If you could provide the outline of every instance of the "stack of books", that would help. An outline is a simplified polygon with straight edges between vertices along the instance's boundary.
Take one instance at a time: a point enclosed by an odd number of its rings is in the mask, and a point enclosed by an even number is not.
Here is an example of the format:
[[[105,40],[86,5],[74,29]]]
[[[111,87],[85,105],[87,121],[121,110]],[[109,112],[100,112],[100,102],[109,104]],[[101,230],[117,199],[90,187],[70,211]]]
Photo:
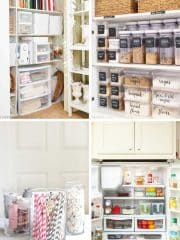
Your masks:
[[[56,0],[18,0],[18,7],[21,8],[37,9],[42,10],[50,11],[54,11],[56,10],[55,1]]]

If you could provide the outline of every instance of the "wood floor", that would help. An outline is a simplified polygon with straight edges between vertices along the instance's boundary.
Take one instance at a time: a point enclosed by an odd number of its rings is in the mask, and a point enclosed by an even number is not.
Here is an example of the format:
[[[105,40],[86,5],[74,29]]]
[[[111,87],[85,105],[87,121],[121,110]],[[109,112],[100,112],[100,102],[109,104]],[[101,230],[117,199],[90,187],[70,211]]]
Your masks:
[[[78,111],[73,113],[73,116],[70,118],[67,112],[64,111],[64,105],[62,103],[58,103],[53,105],[49,108],[45,110],[41,111],[31,114],[23,116],[19,116],[18,119],[68,119],[66,118],[73,119],[86,119],[88,118],[88,114]]]

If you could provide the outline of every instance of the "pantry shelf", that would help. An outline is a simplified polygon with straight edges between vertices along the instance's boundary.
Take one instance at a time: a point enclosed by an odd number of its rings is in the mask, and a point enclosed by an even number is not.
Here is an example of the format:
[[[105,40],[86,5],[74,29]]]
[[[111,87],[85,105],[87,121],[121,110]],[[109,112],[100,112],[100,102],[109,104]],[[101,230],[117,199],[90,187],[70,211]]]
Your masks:
[[[74,103],[73,100],[70,104],[72,108],[76,109],[80,109],[78,110],[82,111],[86,113],[89,113],[89,105],[84,103]]]
[[[22,8],[17,8],[17,11],[22,11],[26,12],[39,13],[53,15],[63,15],[63,12],[57,11],[52,11],[40,10],[36,9]],[[16,9],[16,7],[13,7],[13,9]]]

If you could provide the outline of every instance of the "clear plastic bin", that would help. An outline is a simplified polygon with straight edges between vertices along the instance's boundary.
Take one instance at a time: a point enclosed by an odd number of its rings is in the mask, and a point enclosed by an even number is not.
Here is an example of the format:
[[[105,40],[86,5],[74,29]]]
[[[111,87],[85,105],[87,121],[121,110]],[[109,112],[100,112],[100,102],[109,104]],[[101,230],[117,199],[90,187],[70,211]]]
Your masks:
[[[111,50],[115,49],[115,50],[119,49],[119,39],[109,39],[109,49],[113,49]]]
[[[124,81],[123,76],[123,75],[121,71],[122,70],[116,69],[111,69],[110,72],[110,79],[111,85],[116,85],[121,86],[123,83],[123,79]]]
[[[125,99],[125,113],[129,116],[146,117],[151,116],[151,105],[148,103],[139,102],[131,101]]]
[[[33,30],[33,19],[32,21],[33,16],[32,13],[28,12],[24,12],[20,11],[19,13],[18,11],[18,30],[19,34],[31,34]]]
[[[159,43],[158,31],[154,30],[150,30],[145,32],[145,39],[146,55],[146,64],[158,64],[159,62],[159,50],[158,41]]]
[[[175,19],[167,19],[163,20],[165,30],[166,29],[168,29],[172,30],[176,28],[177,26],[177,20]]]
[[[175,45],[175,63],[176,65],[180,65],[180,29],[175,29],[177,30],[174,30]]]
[[[153,73],[153,87],[156,88],[160,88],[165,90],[169,89],[180,90],[180,80],[179,73],[177,72],[169,72],[161,71],[157,71]]]
[[[165,65],[170,65],[174,64],[174,39],[172,30],[164,30],[160,31],[160,64]]]
[[[108,50],[108,59],[109,63],[119,63],[119,59],[120,53],[118,49],[117,50],[113,49],[115,50]]]
[[[126,30],[129,31],[137,31],[138,29],[138,23],[136,22],[128,22],[130,23],[126,23],[125,27],[126,25]]]
[[[132,34],[133,35],[132,38],[133,57],[133,63],[138,64],[144,64],[145,62],[145,54],[144,37],[144,32],[142,31],[133,31]]]
[[[139,22],[138,23],[138,27],[140,31],[143,30],[149,30],[150,28],[150,22],[148,21],[141,21]]]
[[[108,48],[109,46],[108,38],[102,37],[98,37],[97,42],[97,47],[100,48]]]
[[[132,54],[131,38],[131,32],[129,31],[121,31],[120,33],[119,31],[120,39],[120,63],[132,63],[133,53]]]
[[[153,202],[155,203],[152,203],[152,210],[151,208],[152,215],[163,215],[165,211],[165,204],[160,202],[161,203],[156,202],[158,203]]]
[[[125,87],[125,98],[126,100],[135,101],[140,101],[148,103],[150,103],[150,102],[152,98],[152,93],[150,89],[140,88],[129,87]]]
[[[98,81],[102,83],[109,83],[110,81],[110,74],[108,69],[102,69],[98,70]]]
[[[164,27],[163,22],[162,20],[151,20],[150,23],[150,29],[153,30],[160,30]]]
[[[141,72],[133,71],[125,71],[124,74],[124,85],[126,86],[130,86],[130,87],[134,86],[139,87],[150,88],[152,85],[152,77],[151,73],[142,71]]]
[[[102,38],[102,36],[107,37],[108,37],[108,31],[107,24],[105,23],[100,23],[102,24],[98,24],[97,29],[97,35],[101,36]]]

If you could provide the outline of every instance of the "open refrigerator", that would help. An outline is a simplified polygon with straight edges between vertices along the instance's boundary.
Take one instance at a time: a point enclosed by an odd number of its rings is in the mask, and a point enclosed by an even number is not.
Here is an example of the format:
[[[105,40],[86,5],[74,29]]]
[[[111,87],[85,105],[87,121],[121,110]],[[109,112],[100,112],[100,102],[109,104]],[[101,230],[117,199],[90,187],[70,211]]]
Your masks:
[[[92,207],[92,236],[95,231],[102,229],[103,240],[119,239],[148,240],[170,240],[171,236],[174,232],[174,225],[171,224],[175,218],[180,227],[180,162],[176,161],[141,161],[131,160],[129,161],[95,161],[92,165],[92,181],[91,185]]]

